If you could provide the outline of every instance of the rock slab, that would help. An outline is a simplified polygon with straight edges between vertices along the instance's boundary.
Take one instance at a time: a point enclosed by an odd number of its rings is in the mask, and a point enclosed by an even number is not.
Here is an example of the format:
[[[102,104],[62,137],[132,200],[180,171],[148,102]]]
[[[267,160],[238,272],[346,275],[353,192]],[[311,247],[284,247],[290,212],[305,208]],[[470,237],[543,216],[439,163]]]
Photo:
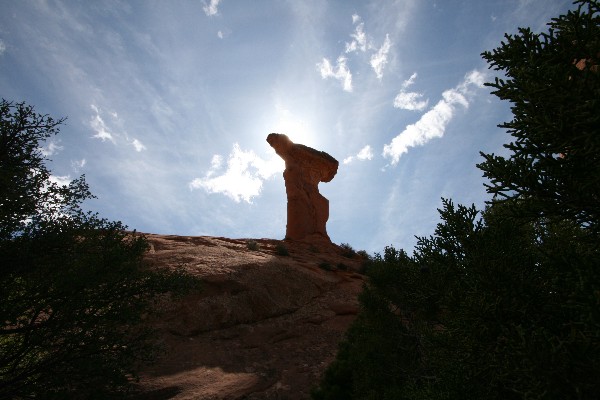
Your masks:
[[[137,399],[163,400],[206,399],[220,400],[227,399],[278,399],[301,400],[310,398],[310,389],[317,384],[326,368],[335,356],[339,342],[358,312],[358,295],[365,281],[364,276],[356,272],[360,267],[362,259],[344,257],[343,249],[331,243],[316,243],[254,239],[257,250],[249,250],[248,239],[154,235],[148,234],[151,248],[146,258],[153,268],[182,269],[201,278],[203,282],[201,291],[179,299],[166,299],[160,306],[158,317],[150,321],[158,330],[165,354],[152,365],[145,367],[141,374]],[[289,252],[288,256],[279,255],[278,250],[283,244]]]

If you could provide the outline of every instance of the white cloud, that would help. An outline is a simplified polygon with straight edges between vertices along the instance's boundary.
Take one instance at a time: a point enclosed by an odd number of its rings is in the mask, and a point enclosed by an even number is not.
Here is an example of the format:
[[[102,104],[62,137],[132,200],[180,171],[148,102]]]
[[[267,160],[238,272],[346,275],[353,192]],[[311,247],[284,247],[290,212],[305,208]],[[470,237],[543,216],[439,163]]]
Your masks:
[[[207,5],[207,1],[203,1],[204,4],[203,9],[206,15],[208,16],[212,16],[218,14],[218,6],[221,0],[210,0],[210,1]]]
[[[402,88],[405,89],[414,84],[415,81],[418,75],[417,72],[414,72],[410,77],[410,78],[402,82]]]
[[[87,162],[85,158],[82,158],[84,159],[71,161],[71,166],[76,173],[80,173],[78,172],[85,166]]]
[[[90,121],[90,125],[96,134],[91,137],[101,139],[104,143],[104,141],[108,140],[115,143],[115,140],[112,133],[108,129],[104,121],[100,115],[98,107],[92,104],[91,107],[94,111],[96,115],[92,117]]]
[[[373,152],[371,147],[369,146],[371,145],[367,145],[361,149],[357,155],[357,158],[360,160],[371,160],[373,157]]]
[[[468,99],[472,94],[471,87],[474,86],[479,88],[483,87],[484,75],[480,72],[475,70],[468,73],[462,82],[454,88],[445,91],[442,95],[442,99],[432,108],[427,112],[414,124],[409,125],[388,144],[384,145],[383,156],[391,158],[391,165],[397,164],[401,156],[408,151],[408,148],[423,145],[432,139],[442,137],[446,127],[452,118],[458,104],[466,108],[470,105]]]
[[[351,41],[345,43],[345,50],[338,58],[335,66],[325,57],[317,66],[323,79],[333,77],[341,81],[345,91],[352,92],[352,74],[346,63],[347,59],[343,54],[359,52],[370,52],[369,63],[375,72],[378,79],[381,80],[383,76],[383,71],[385,66],[388,62],[388,56],[392,43],[389,34],[386,34],[383,43],[379,49],[375,47],[365,31],[365,25],[361,18],[358,14],[352,14],[352,23],[355,25],[354,32],[350,33]]]
[[[224,34],[223,33],[220,29],[217,33],[217,36],[221,39],[225,38],[224,37]]]
[[[414,111],[422,111],[427,107],[429,99],[421,100],[423,93],[400,91],[402,92],[398,93],[394,100],[393,107],[397,108]]]
[[[219,155],[214,155],[211,161],[211,166],[203,178],[196,178],[189,183],[190,189],[203,189],[209,193],[220,193],[228,197],[237,202],[243,200],[251,204],[251,198],[260,195],[262,187],[263,181],[271,177],[278,172],[282,172],[284,168],[283,160],[274,153],[271,159],[265,160],[256,155],[253,151],[245,151],[241,149],[239,145],[235,143],[232,151],[228,158],[226,170],[222,171],[222,164],[223,158]]]
[[[473,85],[479,88],[483,88],[486,79],[485,74],[477,70],[473,70],[467,74],[463,82],[458,86],[461,91],[469,92],[469,85]]]
[[[131,142],[137,152],[140,152],[146,149],[146,147],[137,139],[133,139]]]
[[[403,81],[401,86],[401,90],[395,98],[393,105],[396,109],[397,108],[414,111],[420,111],[424,110],[427,106],[429,101],[428,99],[422,99],[423,95],[422,93],[414,92],[408,92],[404,90],[406,89],[414,84],[418,75],[415,71],[407,80]]]
[[[343,160],[343,164],[348,164],[357,159],[362,161],[367,160],[372,160],[374,154],[370,145],[367,145],[361,149],[356,155],[357,156],[350,156],[346,158]]]
[[[63,150],[64,147],[59,145],[55,142],[54,141],[50,141],[47,146],[43,147],[39,149],[42,154],[44,157],[48,157],[53,155],[57,153],[58,151]]]
[[[350,43],[346,43],[346,48],[345,52],[348,53],[353,52],[357,50],[364,52],[367,50],[367,39],[366,35],[364,31],[364,23],[361,23],[355,27],[355,32],[350,35],[353,39]]]
[[[389,51],[391,47],[391,41],[387,33],[384,42],[380,49],[374,54],[371,57],[370,63],[377,76],[378,79],[382,79],[383,75],[383,68],[387,63],[387,59]]]
[[[216,171],[220,169],[223,161],[223,157],[218,154],[214,154],[211,160],[211,167],[207,174],[207,176],[212,176],[215,172]]]
[[[129,144],[134,148],[136,152],[140,152],[146,150],[146,146],[137,138],[131,138],[126,131],[121,131],[120,133],[116,133],[109,127],[107,123],[101,115],[102,114],[107,114],[115,121],[111,121],[117,125],[121,125],[117,112],[109,112],[101,111],[96,105],[92,104],[91,107],[95,114],[90,121],[90,125],[94,132],[92,138],[99,139],[103,141],[110,141],[114,144],[124,145]],[[166,112],[171,110],[169,109],[165,109],[155,104],[154,112]],[[108,118],[109,122],[112,119]]]
[[[64,186],[69,185],[69,184],[72,180],[69,175],[63,176],[54,175],[50,175],[49,177],[49,181],[58,185],[59,186]]]
[[[2,39],[0,39],[0,56],[3,55],[6,50],[6,46]]]
[[[322,62],[317,64],[317,67],[323,79],[331,77],[339,80],[342,84],[343,90],[348,92],[352,92],[352,75],[346,64],[347,59],[341,55],[337,60],[337,64],[334,68],[331,63],[328,59],[324,58]]]

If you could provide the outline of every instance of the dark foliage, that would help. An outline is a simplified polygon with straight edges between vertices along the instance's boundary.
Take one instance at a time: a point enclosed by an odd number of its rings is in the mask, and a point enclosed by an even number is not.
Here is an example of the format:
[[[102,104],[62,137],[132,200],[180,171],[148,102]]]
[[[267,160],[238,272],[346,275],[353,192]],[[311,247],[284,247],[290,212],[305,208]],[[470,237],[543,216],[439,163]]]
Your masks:
[[[370,262],[367,271],[370,280],[361,297],[361,312],[346,336],[337,357],[312,395],[319,399],[600,399],[600,248],[598,207],[600,182],[599,147],[599,105],[600,9],[597,1],[578,1],[578,9],[551,21],[549,33],[536,35],[524,28],[495,51],[482,54],[494,68],[507,74],[490,85],[496,95],[513,103],[514,120],[503,125],[513,137],[508,158],[487,155],[480,166],[489,180],[488,191],[494,196],[484,213],[443,199],[440,222],[433,236],[419,239],[413,257],[390,246]]]
[[[179,293],[198,284],[194,280],[177,273],[147,271],[141,259],[148,246],[143,236],[130,232],[119,222],[111,222],[81,210],[80,204],[91,196],[83,176],[64,187],[52,182],[40,148],[44,140],[54,135],[63,121],[37,114],[29,105],[2,100],[0,104],[0,261],[0,321],[0,398],[109,398],[123,390],[132,378],[139,363],[152,359],[157,349],[151,341],[152,331],[144,325],[142,315],[151,311],[153,302],[159,295],[172,291]]]
[[[494,89],[493,94],[512,103],[513,120],[500,125],[511,134],[513,141],[505,146],[511,151],[509,158],[483,154],[485,161],[479,165],[489,180],[488,191],[495,195],[495,201],[503,200],[519,204],[518,211],[522,217],[558,216],[574,220],[596,235],[600,234],[600,138],[598,131],[600,121],[600,2],[594,1],[578,1],[579,8],[551,21],[548,33],[535,34],[528,29],[520,29],[518,35],[506,35],[506,41],[493,51],[482,53],[492,69],[506,73],[504,78],[496,78],[495,82],[486,84]]]
[[[350,244],[346,243],[342,243],[341,242],[340,247],[342,250],[342,256],[346,257],[347,258],[352,258],[356,256],[356,252]]]
[[[330,271],[334,269],[333,268],[331,264],[325,261],[323,261],[318,264],[319,268],[320,268],[326,271]]]
[[[420,239],[412,258],[390,246],[386,248],[383,256],[376,256],[368,271],[370,282],[361,296],[362,311],[347,335],[336,361],[331,365],[320,386],[313,394],[314,399],[420,399],[450,399],[597,398],[600,394],[600,310],[597,305],[600,291],[600,254],[579,240],[586,234],[576,225],[563,221],[546,221],[536,224],[515,224],[503,205],[492,206],[480,220],[475,210],[446,201],[441,212],[442,220],[433,236]]]
[[[284,256],[290,256],[288,248],[282,243],[278,243],[275,247],[275,251],[277,255]]]

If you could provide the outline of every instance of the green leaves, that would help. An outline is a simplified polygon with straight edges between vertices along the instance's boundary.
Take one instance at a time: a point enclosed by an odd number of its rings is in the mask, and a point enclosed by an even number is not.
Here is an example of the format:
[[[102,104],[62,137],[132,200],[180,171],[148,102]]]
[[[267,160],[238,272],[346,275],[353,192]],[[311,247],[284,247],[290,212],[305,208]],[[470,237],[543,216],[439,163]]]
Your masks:
[[[171,293],[178,294],[197,287],[197,280],[176,272],[150,270],[143,264],[143,257],[148,245],[145,237],[130,231],[119,222],[112,222],[81,210],[80,203],[92,196],[83,176],[64,186],[52,183],[40,147],[42,141],[58,132],[58,127],[63,121],[36,114],[31,107],[21,103],[13,104],[3,100],[0,104],[0,208],[0,322],[0,398],[106,398],[114,396],[127,385],[138,364],[153,359],[157,349],[152,340],[152,332],[144,323],[141,315],[153,312],[155,302],[161,294]]]
[[[600,124],[600,74],[596,68],[600,62],[600,15],[597,1],[579,1],[579,8],[552,20],[548,33],[534,34],[528,29],[520,29],[518,35],[508,35],[499,48],[482,54],[492,68],[505,73],[506,79],[497,79],[488,85],[494,89],[493,94],[512,103],[513,120],[500,125],[511,134],[513,141],[505,146],[512,152],[509,159],[484,154],[485,161],[478,166],[490,181],[486,186],[491,194],[525,203],[522,216],[531,218],[554,215],[576,220],[582,227],[589,230],[596,236],[600,233],[598,223],[600,219],[600,136],[597,131]]]
[[[505,74],[488,85],[497,97],[512,102],[513,120],[500,125],[512,136],[507,158],[485,153],[479,167],[485,173],[487,190],[493,196],[484,212],[444,200],[440,212],[441,220],[432,236],[420,238],[411,258],[403,251],[386,246],[383,256],[377,255],[368,269],[369,281],[360,300],[363,309],[341,347],[339,355],[316,392],[315,399],[399,398],[405,399],[600,399],[600,227],[600,70],[600,2],[580,0],[578,9],[552,20],[548,33],[535,34],[527,28],[506,37],[499,48],[482,54],[492,68]]]

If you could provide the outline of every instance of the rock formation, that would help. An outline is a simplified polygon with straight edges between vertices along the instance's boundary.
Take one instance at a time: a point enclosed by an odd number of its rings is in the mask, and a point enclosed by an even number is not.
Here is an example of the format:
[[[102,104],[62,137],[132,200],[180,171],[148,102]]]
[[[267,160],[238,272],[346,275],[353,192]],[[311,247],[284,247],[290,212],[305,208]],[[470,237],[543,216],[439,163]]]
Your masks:
[[[358,257],[348,258],[343,249],[331,244],[307,243],[300,241],[283,242],[269,239],[253,239],[258,250],[249,250],[248,240],[211,237],[185,237],[147,234],[150,250],[145,257],[152,268],[178,270],[200,277],[203,283],[200,289],[182,297],[166,297],[156,304],[155,313],[147,316],[145,321],[158,330],[157,338],[165,349],[160,358],[140,371],[139,394],[130,400],[162,399],[261,400],[305,400],[310,398],[310,389],[318,383],[327,366],[333,361],[340,341],[359,311],[358,296],[365,282],[364,276],[357,273],[363,260]],[[288,249],[288,256],[281,256],[277,250],[282,244]]]
[[[337,172],[339,164],[337,160],[325,152],[319,151],[301,144],[295,144],[284,134],[270,133],[266,139],[280,157],[284,159],[286,168],[283,173],[287,196],[287,217],[286,238],[300,240],[318,236],[330,240],[326,230],[326,223],[329,217],[329,201],[319,193],[318,186],[319,182],[330,182]]]

